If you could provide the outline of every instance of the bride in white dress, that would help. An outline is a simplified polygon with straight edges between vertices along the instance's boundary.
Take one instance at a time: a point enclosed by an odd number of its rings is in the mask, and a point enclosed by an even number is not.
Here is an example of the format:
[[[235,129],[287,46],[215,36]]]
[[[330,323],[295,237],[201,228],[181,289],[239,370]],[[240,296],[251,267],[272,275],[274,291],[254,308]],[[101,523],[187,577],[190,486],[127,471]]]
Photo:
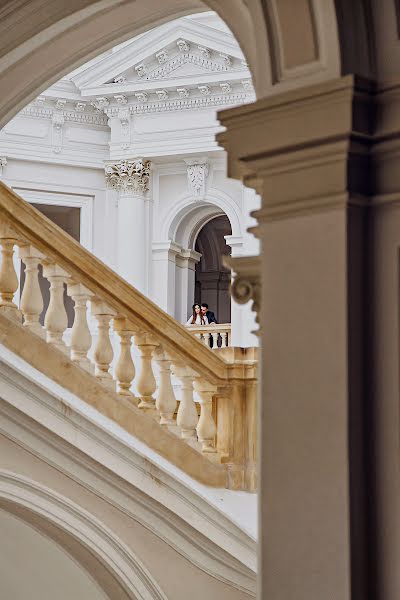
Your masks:
[[[192,308],[193,312],[192,316],[187,321],[186,325],[208,325],[208,320],[206,315],[202,314],[201,308],[199,304],[194,304]]]

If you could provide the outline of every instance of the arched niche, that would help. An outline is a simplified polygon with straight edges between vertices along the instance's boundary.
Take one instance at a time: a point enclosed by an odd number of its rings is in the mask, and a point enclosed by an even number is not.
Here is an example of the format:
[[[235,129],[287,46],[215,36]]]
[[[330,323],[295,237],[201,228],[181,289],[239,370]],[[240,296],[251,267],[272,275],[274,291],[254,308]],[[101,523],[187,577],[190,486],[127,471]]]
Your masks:
[[[0,470],[0,508],[17,517],[57,544],[94,580],[107,598],[123,600],[167,600],[165,596],[148,571],[132,551],[102,522],[75,503],[41,484],[16,473],[5,470]]]

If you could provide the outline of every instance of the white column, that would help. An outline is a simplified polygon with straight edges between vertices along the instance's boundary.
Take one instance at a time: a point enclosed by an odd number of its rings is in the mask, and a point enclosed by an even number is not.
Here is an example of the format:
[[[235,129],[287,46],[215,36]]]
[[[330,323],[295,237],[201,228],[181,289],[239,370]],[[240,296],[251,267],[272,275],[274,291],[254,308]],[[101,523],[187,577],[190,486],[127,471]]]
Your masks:
[[[191,308],[195,300],[195,267],[201,258],[201,254],[193,250],[181,250],[180,254],[176,256],[176,293],[175,314],[175,318],[185,324],[191,312]]]
[[[181,251],[181,247],[177,244],[171,241],[163,241],[161,242],[153,242],[152,247],[152,288],[151,299],[170,315],[174,316],[176,311],[176,256]]]
[[[105,168],[105,175],[108,186],[118,191],[117,226],[117,237],[116,241],[117,247],[117,272],[141,292],[148,294],[147,285],[145,253],[148,241],[146,237],[146,220],[145,197],[148,187],[150,175],[150,161],[138,159],[124,160],[113,163],[107,164]]]

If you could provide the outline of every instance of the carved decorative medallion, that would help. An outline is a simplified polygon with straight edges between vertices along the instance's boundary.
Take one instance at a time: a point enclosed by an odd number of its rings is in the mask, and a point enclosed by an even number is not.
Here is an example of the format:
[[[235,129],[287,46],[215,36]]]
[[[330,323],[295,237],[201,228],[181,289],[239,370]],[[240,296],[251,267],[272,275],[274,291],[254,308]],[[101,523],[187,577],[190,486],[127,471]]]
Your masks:
[[[143,194],[147,191],[150,177],[150,168],[151,164],[149,160],[137,159],[130,160],[122,160],[112,164],[105,165],[105,174],[106,182],[109,187],[125,193],[130,192],[134,194]]]

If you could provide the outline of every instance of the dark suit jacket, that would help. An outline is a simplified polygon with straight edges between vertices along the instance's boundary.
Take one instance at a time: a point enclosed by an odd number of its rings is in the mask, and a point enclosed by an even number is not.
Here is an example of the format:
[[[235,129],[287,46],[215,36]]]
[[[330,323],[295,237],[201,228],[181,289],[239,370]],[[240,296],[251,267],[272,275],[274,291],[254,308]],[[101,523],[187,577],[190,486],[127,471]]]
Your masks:
[[[206,312],[206,316],[208,320],[208,322],[209,324],[215,322],[213,323],[217,323],[217,321],[214,312],[213,312],[209,310]]]

